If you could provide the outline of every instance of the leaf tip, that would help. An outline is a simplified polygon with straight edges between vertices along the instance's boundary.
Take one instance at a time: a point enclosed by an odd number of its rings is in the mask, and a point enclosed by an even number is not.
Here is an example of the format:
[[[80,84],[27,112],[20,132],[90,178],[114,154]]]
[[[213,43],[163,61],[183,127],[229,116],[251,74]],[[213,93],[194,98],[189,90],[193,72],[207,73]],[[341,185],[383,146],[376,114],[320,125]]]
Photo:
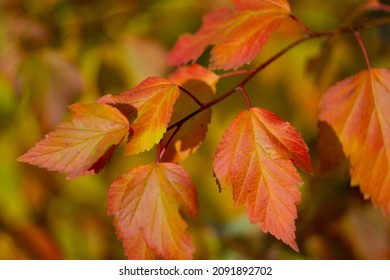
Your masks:
[[[288,244],[292,249],[298,253],[300,252],[299,248],[296,242],[292,242],[294,243]]]

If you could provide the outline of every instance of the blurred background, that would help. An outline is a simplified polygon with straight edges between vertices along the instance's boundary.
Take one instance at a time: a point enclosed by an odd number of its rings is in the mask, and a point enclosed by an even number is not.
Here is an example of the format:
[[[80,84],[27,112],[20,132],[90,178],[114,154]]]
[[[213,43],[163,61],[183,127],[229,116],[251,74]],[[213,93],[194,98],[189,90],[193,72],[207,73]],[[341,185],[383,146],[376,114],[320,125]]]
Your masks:
[[[180,34],[197,30],[205,13],[218,7],[232,5],[226,0],[116,0],[0,0],[0,259],[125,259],[122,247],[115,235],[111,217],[107,216],[107,190],[111,182],[129,169],[155,160],[155,150],[129,158],[123,156],[123,147],[116,151],[110,163],[101,174],[67,181],[63,175],[18,162],[16,158],[25,152],[61,122],[69,118],[68,105],[77,102],[93,102],[103,94],[120,92],[135,86],[146,77],[154,75],[165,77],[174,70],[165,64],[166,55]],[[219,192],[212,173],[212,156],[221,136],[236,114],[247,107],[241,95],[236,95],[215,106],[207,138],[196,154],[181,162],[193,179],[199,194],[199,217],[195,220],[187,219],[196,245],[195,259],[390,259],[390,222],[369,201],[365,201],[357,188],[349,187],[348,164],[331,129],[324,124],[318,124],[318,103],[325,90],[337,81],[365,69],[364,57],[351,34],[336,37],[311,40],[295,48],[268,67],[249,83],[247,88],[253,104],[273,111],[296,126],[309,146],[315,172],[314,176],[302,174],[305,184],[301,187],[302,197],[297,223],[297,240],[301,253],[297,254],[270,235],[262,233],[258,227],[249,224],[243,209],[233,205],[231,191]],[[311,0],[290,1],[293,13],[315,31],[326,31],[346,23],[354,23],[385,15],[380,12],[370,12],[352,19],[348,18],[352,11],[364,1],[356,0],[331,1]],[[374,67],[390,67],[389,26],[366,29],[361,33]],[[291,21],[277,31],[252,65],[254,67],[303,34],[301,29]],[[222,94],[236,84],[243,77],[236,76],[219,81],[217,94]],[[207,53],[199,59],[201,64],[207,66]]]

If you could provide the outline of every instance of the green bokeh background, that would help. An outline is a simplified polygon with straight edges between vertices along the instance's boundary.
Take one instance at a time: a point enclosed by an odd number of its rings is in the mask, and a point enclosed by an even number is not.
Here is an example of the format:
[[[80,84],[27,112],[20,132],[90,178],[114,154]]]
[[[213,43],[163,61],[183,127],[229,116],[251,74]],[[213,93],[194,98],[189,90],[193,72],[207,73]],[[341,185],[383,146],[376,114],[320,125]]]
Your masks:
[[[105,170],[99,175],[70,180],[59,174],[17,162],[16,158],[24,153],[59,123],[69,118],[67,105],[77,102],[93,102],[106,93],[117,93],[135,86],[148,76],[166,76],[174,70],[165,63],[167,53],[181,33],[196,31],[204,14],[218,7],[232,5],[226,0],[141,0],[114,1],[102,0],[0,0],[0,259],[125,259],[122,247],[115,235],[111,217],[107,216],[107,189],[113,180],[131,168],[155,160],[156,150],[131,157],[124,157],[124,148],[120,147]],[[343,158],[320,172],[323,162],[332,162],[333,144],[327,141],[318,149],[318,102],[325,90],[334,83],[365,68],[364,58],[352,35],[346,34],[329,41],[322,39],[311,40],[293,49],[269,66],[249,83],[247,89],[253,104],[273,111],[296,126],[309,146],[315,172],[314,176],[302,174],[306,184],[301,187],[302,197],[297,224],[297,240],[301,253],[296,253],[279,241],[248,222],[243,208],[234,206],[230,191],[219,192],[212,173],[212,158],[219,139],[236,114],[247,107],[241,95],[235,95],[214,107],[212,120],[207,138],[196,154],[181,162],[195,183],[199,194],[199,218],[188,221],[197,248],[193,258],[200,259],[390,259],[390,222],[362,196],[358,188],[349,187],[348,162]],[[293,13],[315,31],[324,31],[338,27],[361,1],[357,0],[328,1],[312,0],[290,1]],[[389,26],[366,29],[362,33],[373,67],[386,67],[390,65]],[[276,32],[251,66],[258,65],[302,34],[302,30],[291,21]],[[222,80],[218,85],[218,95],[233,87],[242,77],[237,77]],[[383,13],[372,12],[356,21],[377,17],[383,17]],[[207,67],[207,53],[199,61]]]

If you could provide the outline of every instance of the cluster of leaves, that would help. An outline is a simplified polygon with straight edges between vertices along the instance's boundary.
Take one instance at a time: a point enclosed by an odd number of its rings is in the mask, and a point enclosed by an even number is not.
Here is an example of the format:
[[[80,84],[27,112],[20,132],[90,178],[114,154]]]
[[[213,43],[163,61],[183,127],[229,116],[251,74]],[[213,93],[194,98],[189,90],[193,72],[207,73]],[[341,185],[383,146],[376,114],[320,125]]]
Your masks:
[[[114,181],[109,190],[109,214],[114,216],[114,225],[128,257],[132,259],[190,259],[195,247],[187,229],[187,225],[180,212],[195,218],[198,212],[197,191],[187,172],[179,165],[179,161],[194,153],[206,137],[212,107],[237,92],[243,94],[248,108],[238,114],[222,136],[214,155],[214,173],[220,189],[232,189],[235,205],[244,205],[249,221],[299,251],[295,235],[295,221],[297,217],[297,205],[302,201],[299,188],[303,183],[296,166],[309,174],[313,173],[307,146],[298,131],[290,124],[268,110],[252,106],[245,86],[255,75],[292,48],[309,39],[343,33],[354,33],[367,61],[367,69],[333,86],[323,95],[319,119],[332,127],[341,143],[344,153],[350,160],[351,185],[360,185],[361,192],[386,214],[390,214],[389,176],[390,154],[390,115],[386,109],[390,106],[389,70],[372,68],[358,31],[369,26],[364,24],[341,28],[330,32],[318,33],[311,30],[292,14],[287,0],[233,0],[233,7],[216,9],[204,17],[202,26],[194,35],[186,34],[182,35],[168,56],[169,63],[181,67],[168,78],[149,77],[133,88],[116,95],[105,95],[93,103],[71,105],[72,120],[59,125],[17,160],[67,174],[69,179],[100,172],[105,166],[118,146],[126,139],[125,156],[133,156],[158,146],[155,162],[132,169]],[[303,27],[306,34],[253,70],[216,74],[209,69],[232,70],[252,62],[276,29],[289,20]],[[219,97],[215,98],[217,83],[222,77],[236,74],[249,73],[239,84]],[[211,48],[210,69],[194,64],[210,44]],[[361,9],[378,9],[388,11],[389,7],[376,1],[366,1]],[[372,168],[367,169],[367,162],[372,162]]]

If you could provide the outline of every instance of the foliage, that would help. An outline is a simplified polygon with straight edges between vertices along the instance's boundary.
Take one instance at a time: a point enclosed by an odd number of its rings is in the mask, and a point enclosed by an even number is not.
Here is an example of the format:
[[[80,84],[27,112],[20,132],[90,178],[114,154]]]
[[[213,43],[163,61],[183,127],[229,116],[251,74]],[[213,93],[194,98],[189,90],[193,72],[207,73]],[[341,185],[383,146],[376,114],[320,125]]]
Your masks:
[[[233,0],[234,10],[226,8],[217,9],[204,17],[202,26],[195,35],[182,35],[169,55],[169,61],[173,64],[178,65],[192,61],[196,61],[208,45],[213,45],[211,52],[210,67],[224,69],[238,68],[247,63],[250,63],[256,56],[266,42],[273,31],[285,20],[289,18],[290,7],[287,1],[253,1]]]
[[[343,146],[344,153],[350,158],[350,163],[351,185],[359,185],[366,198],[372,198],[373,203],[377,206],[381,208],[386,215],[390,215],[390,197],[387,193],[387,187],[390,183],[388,174],[388,170],[390,165],[389,148],[389,141],[387,136],[390,132],[389,115],[388,109],[390,104],[390,85],[389,83],[390,73],[388,69],[369,69],[347,79],[330,88],[324,95],[321,105],[321,112],[320,119],[329,123],[334,129]],[[367,168],[367,162],[371,162],[371,169]]]
[[[10,121],[2,122],[2,141],[13,141],[12,149],[4,150],[5,160],[0,170],[10,178],[2,190],[1,213],[0,226],[0,246],[7,258],[121,258],[120,242],[129,259],[257,258],[390,258],[390,228],[387,221],[361,198],[370,199],[387,217],[390,213],[389,178],[389,97],[388,42],[386,38],[389,6],[376,0],[356,1],[352,4],[313,1],[259,0],[234,0],[230,3],[190,1],[180,8],[177,1],[113,3],[100,0],[91,11],[89,2],[78,3],[53,0],[42,5],[35,1],[6,1],[2,4],[1,53],[0,89],[5,102],[0,113]],[[16,157],[19,161],[67,174],[69,181],[15,162]],[[68,213],[83,214],[77,226],[81,231],[72,231]],[[113,219],[115,231],[107,231],[106,208]],[[57,125],[64,117],[66,105],[70,104],[71,120]],[[30,240],[18,235],[23,229],[32,232]],[[150,38],[157,40],[171,50],[168,54]],[[78,243],[86,253],[71,253]],[[194,34],[183,34],[172,47],[177,35],[192,29]],[[346,186],[360,185],[361,194]],[[190,13],[200,25],[188,22]],[[166,61],[179,67],[169,71]],[[277,240],[269,238],[260,232],[272,234]],[[28,193],[23,200],[18,189]],[[83,243],[89,238],[95,240],[89,245]]]
[[[303,183],[293,164],[297,165],[307,172],[311,172],[311,165],[307,147],[297,131],[288,123],[283,121],[273,113],[260,108],[250,108],[250,110],[240,113],[226,131],[216,151],[214,169],[219,184],[224,188],[229,187],[233,188],[233,198],[236,204],[244,204],[250,221],[259,225],[265,232],[269,232],[289,245],[295,250],[299,251],[295,239],[295,226],[294,221],[297,217],[297,211],[295,205],[300,203],[300,195],[298,187]]]

